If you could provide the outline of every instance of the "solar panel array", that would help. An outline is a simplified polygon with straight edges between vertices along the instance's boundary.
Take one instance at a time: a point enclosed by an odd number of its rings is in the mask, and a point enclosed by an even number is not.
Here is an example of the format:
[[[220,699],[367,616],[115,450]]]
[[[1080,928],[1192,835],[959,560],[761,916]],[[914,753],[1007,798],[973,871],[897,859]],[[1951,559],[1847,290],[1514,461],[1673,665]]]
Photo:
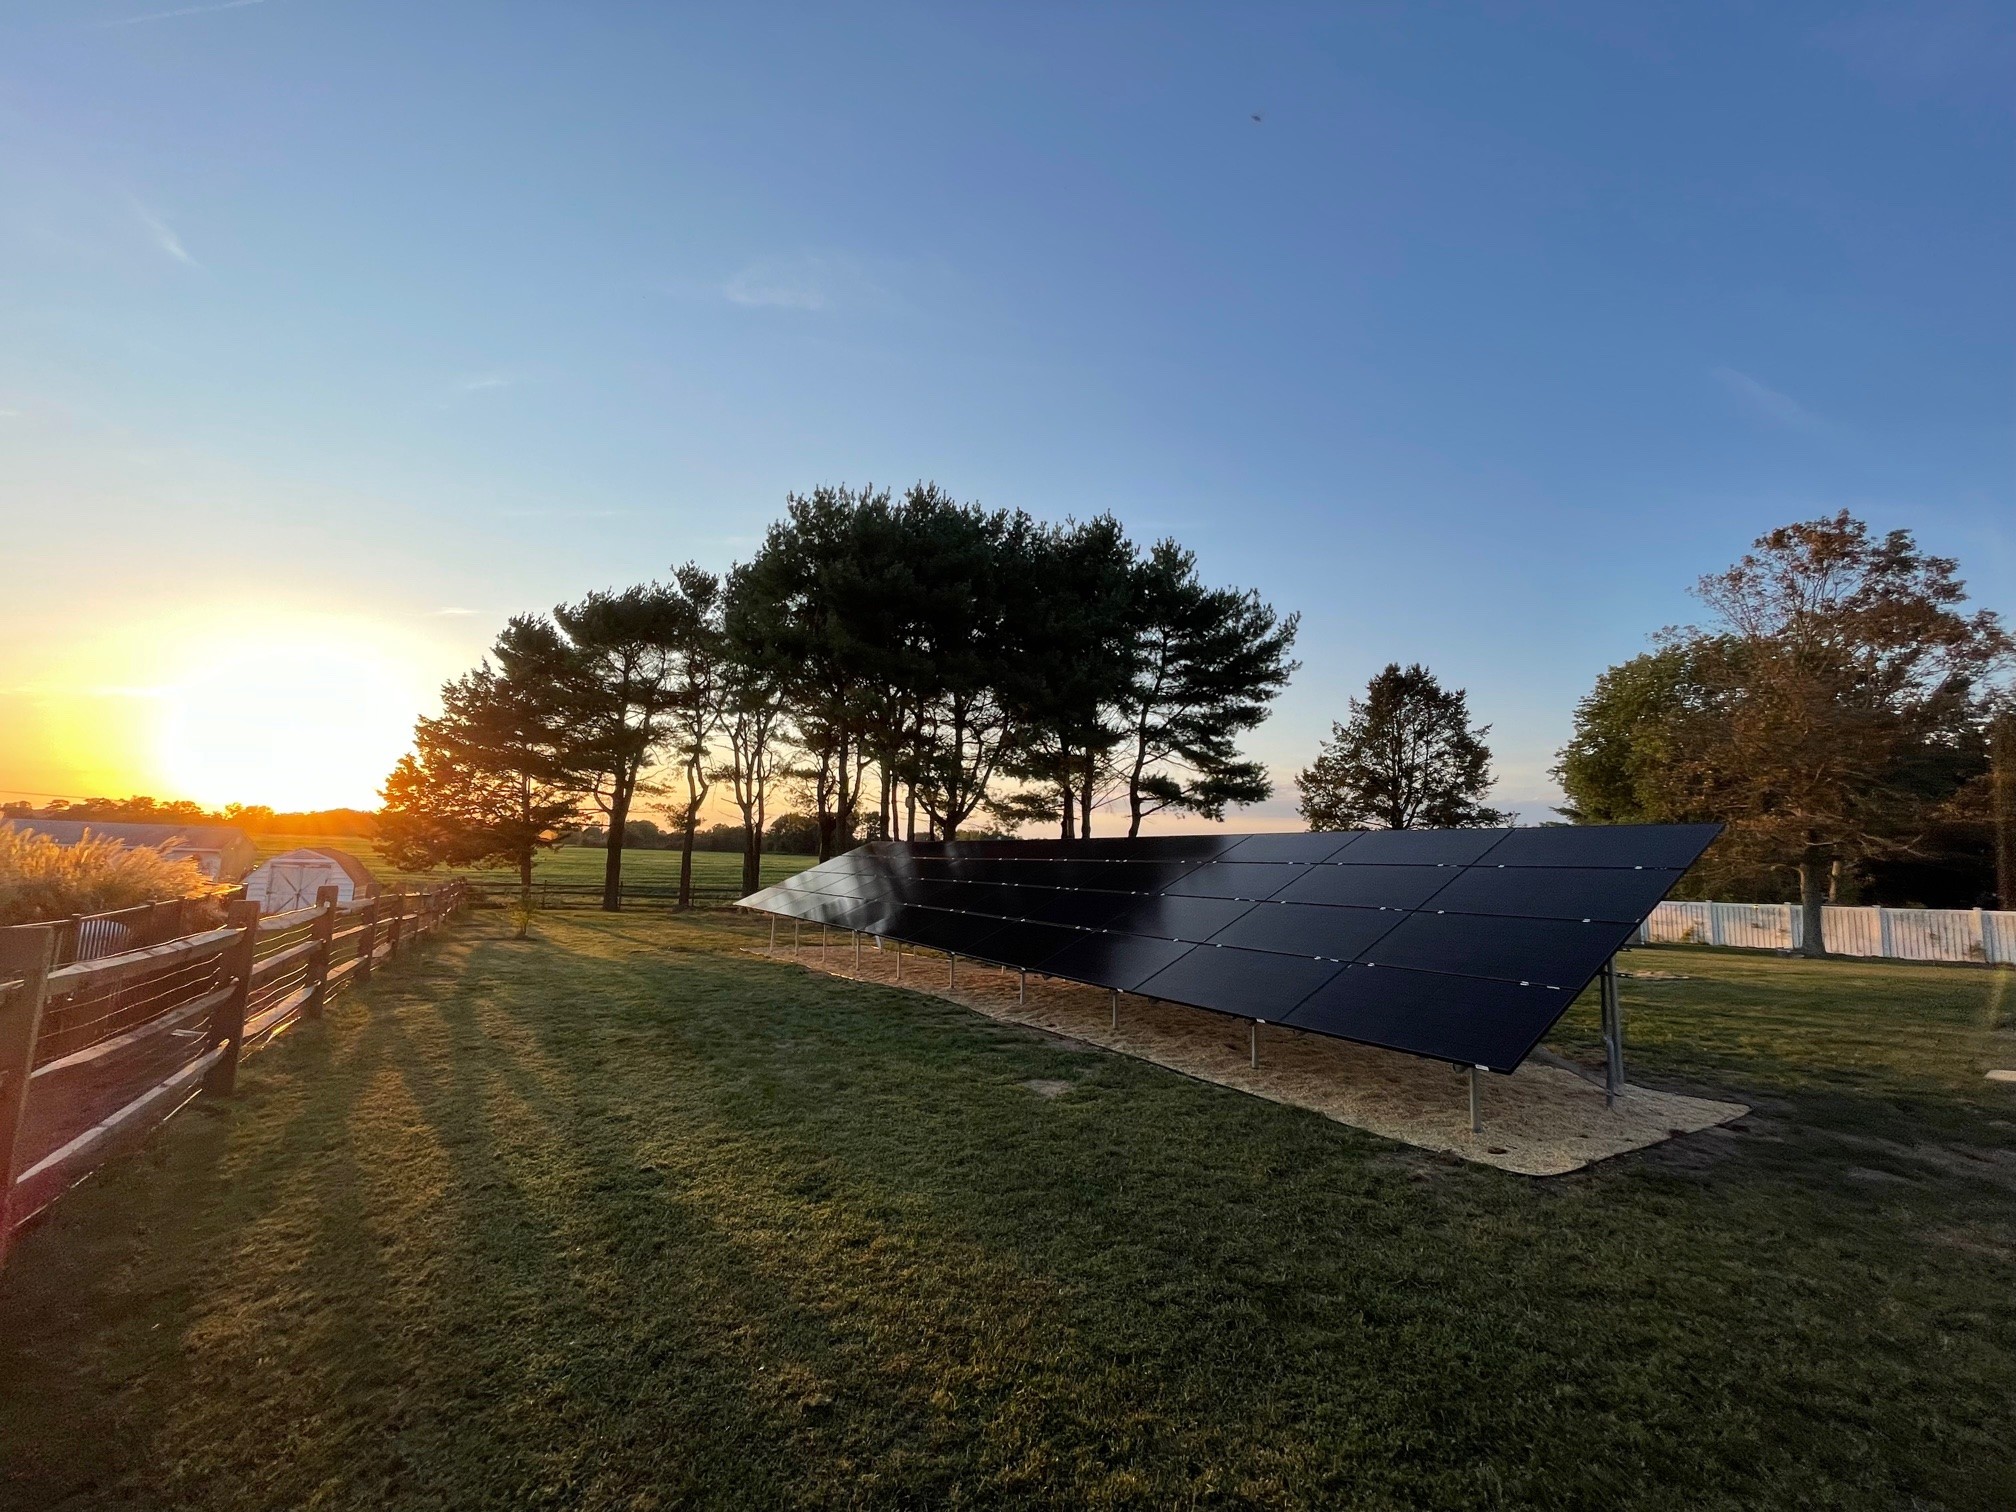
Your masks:
[[[1125,839],[868,844],[742,900],[746,906],[791,918],[877,935],[1009,967],[1493,1070],[1513,1070],[1720,831],[1716,825],[1373,831]]]

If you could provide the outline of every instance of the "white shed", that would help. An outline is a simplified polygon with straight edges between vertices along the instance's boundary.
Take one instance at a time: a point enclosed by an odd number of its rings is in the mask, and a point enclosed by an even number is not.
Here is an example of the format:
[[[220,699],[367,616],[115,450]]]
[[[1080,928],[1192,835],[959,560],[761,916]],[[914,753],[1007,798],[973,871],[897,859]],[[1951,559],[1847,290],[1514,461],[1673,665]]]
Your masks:
[[[379,892],[376,884],[357,857],[334,849],[300,848],[270,858],[245,878],[246,899],[259,903],[265,914],[276,914],[314,906],[321,887],[336,886],[339,903],[372,896]]]

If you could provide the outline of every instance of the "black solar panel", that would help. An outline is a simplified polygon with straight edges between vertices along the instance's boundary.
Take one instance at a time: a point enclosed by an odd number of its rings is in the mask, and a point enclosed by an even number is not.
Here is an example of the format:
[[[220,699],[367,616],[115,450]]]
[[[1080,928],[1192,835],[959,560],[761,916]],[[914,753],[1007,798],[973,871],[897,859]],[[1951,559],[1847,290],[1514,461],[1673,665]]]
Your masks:
[[[1422,830],[1096,840],[867,845],[746,898],[744,905],[809,922],[860,930],[1009,966],[1466,1064],[1513,1070],[1719,832],[1716,826],[1587,826],[1532,829]]]
[[[1199,866],[1168,886],[1166,895],[1255,900],[1272,898],[1295,879],[1301,868],[1274,864],[1227,861],[1212,861]]]
[[[1200,944],[1145,981],[1135,990],[1145,996],[1157,997],[1245,1017],[1266,1020],[1279,1020],[1344,967],[1338,962],[1227,947]]]
[[[1295,868],[1293,880],[1278,895],[1285,901],[1410,910],[1421,906],[1461,874],[1459,868],[1428,865],[1354,864],[1348,862]]]
[[[1254,907],[1253,903],[1233,900],[1166,896],[1141,896],[1128,903],[1101,926],[1110,931],[1157,938],[1204,942]]]
[[[1195,947],[1178,942],[1103,932],[1084,934],[1042,963],[1046,974],[1132,992],[1145,980]]]
[[[1351,961],[1407,916],[1392,910],[1318,906],[1283,902],[1256,905],[1210,938],[1212,943],[1281,952],[1295,955]]]

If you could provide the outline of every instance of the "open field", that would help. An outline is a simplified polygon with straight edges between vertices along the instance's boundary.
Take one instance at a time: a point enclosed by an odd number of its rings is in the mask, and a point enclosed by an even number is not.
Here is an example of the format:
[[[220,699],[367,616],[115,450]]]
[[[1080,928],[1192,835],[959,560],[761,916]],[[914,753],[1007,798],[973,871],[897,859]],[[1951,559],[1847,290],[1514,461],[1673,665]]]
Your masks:
[[[358,855],[377,878],[391,882],[437,880],[448,873],[403,873],[382,857],[371,838],[262,834],[253,837],[260,860],[299,847],[323,847]],[[601,884],[606,856],[601,849],[567,846],[542,853],[535,866],[535,877],[551,883]],[[677,886],[679,870],[678,851],[625,850],[622,866],[626,884]],[[695,883],[724,887],[740,883],[741,856],[733,853],[696,851],[694,858]],[[813,865],[816,858],[807,855],[765,854],[761,878],[767,885]],[[460,875],[515,884],[515,874],[505,869],[463,871]]]
[[[1321,1118],[884,986],[835,980],[745,953],[754,931],[731,917],[549,915],[522,944],[482,914],[248,1065],[235,1102],[182,1116],[147,1149],[62,1202],[0,1276],[0,1504],[32,1509],[556,1506],[1111,1505],[2004,1508],[2016,1498],[2016,1089],[1982,1077],[2016,1061],[2016,974],[1977,969],[1806,962],[1680,948],[1633,952],[1624,985],[1635,1081],[1751,1104],[1741,1122],[1542,1183],[1385,1142]],[[1587,1055],[1597,1030],[1585,1003],[1556,1043]]]

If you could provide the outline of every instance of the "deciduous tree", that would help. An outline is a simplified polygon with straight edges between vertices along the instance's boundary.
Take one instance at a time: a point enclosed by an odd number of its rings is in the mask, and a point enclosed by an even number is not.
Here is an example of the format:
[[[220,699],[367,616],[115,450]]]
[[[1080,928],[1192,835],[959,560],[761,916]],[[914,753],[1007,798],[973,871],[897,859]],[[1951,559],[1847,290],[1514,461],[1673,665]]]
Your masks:
[[[1492,784],[1486,726],[1471,725],[1465,689],[1446,690],[1425,666],[1392,663],[1371,679],[1364,700],[1351,699],[1348,720],[1337,724],[1314,764],[1298,776],[1302,816],[1312,829],[1460,827],[1504,824],[1505,816],[1482,803]]]
[[[1992,611],[1962,612],[1965,592],[1952,559],[1924,555],[1907,530],[1878,535],[1844,511],[1771,531],[1729,570],[1704,578],[1695,591],[1715,617],[1708,625],[1669,633],[1668,644],[1720,650],[1704,658],[1700,695],[1664,726],[1672,757],[1659,768],[1669,803],[1727,822],[1727,846],[1797,871],[1803,917],[1803,952],[1824,953],[1824,907],[1832,869],[1912,846],[1965,778],[1970,744],[1978,754],[1984,681],[2009,655],[2009,639]]]

